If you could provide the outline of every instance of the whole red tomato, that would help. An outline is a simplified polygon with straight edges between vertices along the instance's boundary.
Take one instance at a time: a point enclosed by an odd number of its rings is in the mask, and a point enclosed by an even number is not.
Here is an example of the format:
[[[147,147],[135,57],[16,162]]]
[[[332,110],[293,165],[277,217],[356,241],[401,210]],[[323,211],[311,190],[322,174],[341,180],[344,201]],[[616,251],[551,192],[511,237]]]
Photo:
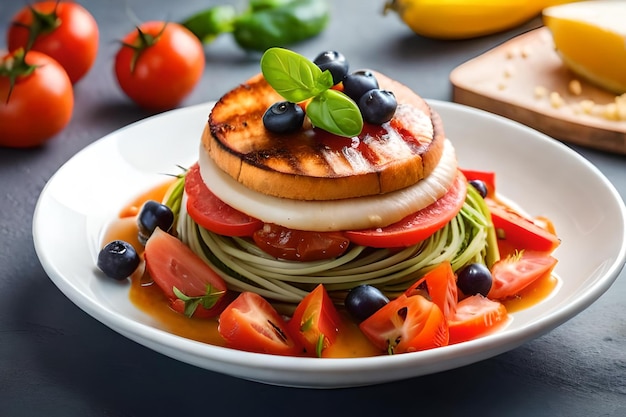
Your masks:
[[[46,55],[36,51],[30,51],[24,57],[23,50],[18,50],[0,58],[0,146],[22,148],[38,146],[63,129],[70,121],[74,105],[73,88],[68,75],[58,62]]]
[[[76,3],[60,1],[44,1],[27,6],[22,9],[14,16],[7,33],[8,46],[10,51],[20,48],[42,52],[57,60],[67,72],[73,84],[83,77],[94,64],[98,50],[99,30],[95,19],[86,9]]]
[[[143,24],[124,38],[122,45],[115,58],[115,74],[122,90],[141,107],[152,110],[166,110],[175,107],[191,92],[201,78],[205,63],[204,51],[201,42],[188,30],[181,25],[173,22],[151,21]]]

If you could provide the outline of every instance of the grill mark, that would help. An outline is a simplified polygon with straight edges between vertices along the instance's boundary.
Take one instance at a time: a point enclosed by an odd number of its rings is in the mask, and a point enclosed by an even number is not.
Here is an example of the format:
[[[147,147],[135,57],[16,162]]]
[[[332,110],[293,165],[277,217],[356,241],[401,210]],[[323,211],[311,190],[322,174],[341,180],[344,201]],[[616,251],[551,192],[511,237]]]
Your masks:
[[[405,127],[401,119],[394,119],[387,127],[371,126],[361,134],[361,138],[331,138],[326,134],[318,132],[311,137],[311,142],[300,145],[289,146],[302,142],[295,138],[288,142],[279,137],[274,138],[271,142],[274,146],[246,153],[238,152],[226,146],[219,140],[217,141],[223,149],[239,158],[246,163],[267,171],[280,167],[280,171],[296,175],[307,175],[309,171],[305,168],[308,164],[302,162],[309,158],[321,175],[328,177],[337,177],[372,172],[373,166],[377,166],[376,172],[382,170],[386,164],[402,159],[423,153],[430,144],[430,139]],[[233,115],[228,122],[212,125],[212,135],[217,138],[230,134],[245,133],[252,115]],[[389,143],[400,140],[405,149],[398,152],[384,152],[388,147]],[[347,140],[351,141],[349,146],[345,144]]]
[[[270,150],[265,149],[242,155],[242,159],[247,163],[265,170],[272,170],[267,162],[272,160],[276,161],[284,161],[290,169],[291,173],[298,174],[303,174],[304,172],[300,163],[300,162],[296,156],[286,148],[279,148]]]

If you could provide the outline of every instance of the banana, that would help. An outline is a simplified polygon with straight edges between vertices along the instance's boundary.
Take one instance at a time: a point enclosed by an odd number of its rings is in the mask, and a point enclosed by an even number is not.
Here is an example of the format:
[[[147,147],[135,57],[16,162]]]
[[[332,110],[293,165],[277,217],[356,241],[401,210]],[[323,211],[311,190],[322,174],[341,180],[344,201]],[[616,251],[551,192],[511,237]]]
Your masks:
[[[579,0],[388,0],[384,9],[385,14],[390,11],[396,12],[405,23],[417,34],[425,37],[449,40],[467,39],[492,34],[513,28],[539,15],[544,8],[550,6]]]

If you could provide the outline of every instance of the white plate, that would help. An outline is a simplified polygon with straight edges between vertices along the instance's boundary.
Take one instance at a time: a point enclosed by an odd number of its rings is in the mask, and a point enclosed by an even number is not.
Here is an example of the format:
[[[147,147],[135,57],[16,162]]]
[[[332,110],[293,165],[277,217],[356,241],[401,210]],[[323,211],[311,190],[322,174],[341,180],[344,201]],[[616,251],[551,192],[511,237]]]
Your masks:
[[[562,286],[548,299],[515,315],[512,323],[499,333],[473,341],[422,352],[369,358],[329,359],[283,357],[243,352],[205,344],[174,335],[160,328],[159,323],[133,306],[128,297],[128,285],[102,279],[95,266],[102,230],[124,204],[150,187],[163,181],[162,174],[176,172],[176,165],[188,166],[196,160],[200,136],[212,103],[172,111],[144,120],[117,131],[85,148],[64,165],[51,179],[40,196],[34,216],[33,232],[36,251],[46,272],[65,295],[87,313],[124,336],[168,356],[199,367],[247,379],[278,385],[330,388],[382,383],[441,371],[465,365],[491,357],[516,347],[555,328],[586,308],[608,289],[618,275],[625,261],[625,208],[622,200],[610,182],[589,162],[562,144],[517,123],[457,104],[430,101],[442,117],[447,134],[455,145],[462,167],[496,171],[499,191],[520,204],[531,214],[549,216],[554,222],[563,243],[554,255],[560,260],[555,271],[562,279]]]

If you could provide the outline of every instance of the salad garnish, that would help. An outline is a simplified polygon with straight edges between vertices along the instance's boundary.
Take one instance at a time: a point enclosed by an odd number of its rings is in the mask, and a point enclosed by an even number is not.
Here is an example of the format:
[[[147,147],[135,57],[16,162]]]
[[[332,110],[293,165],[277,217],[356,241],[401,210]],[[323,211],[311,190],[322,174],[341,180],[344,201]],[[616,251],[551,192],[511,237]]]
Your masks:
[[[177,298],[185,302],[184,313],[187,317],[192,317],[199,305],[208,310],[213,307],[224,293],[224,291],[216,291],[210,284],[207,285],[205,295],[199,296],[187,296],[175,286],[172,289]]]

